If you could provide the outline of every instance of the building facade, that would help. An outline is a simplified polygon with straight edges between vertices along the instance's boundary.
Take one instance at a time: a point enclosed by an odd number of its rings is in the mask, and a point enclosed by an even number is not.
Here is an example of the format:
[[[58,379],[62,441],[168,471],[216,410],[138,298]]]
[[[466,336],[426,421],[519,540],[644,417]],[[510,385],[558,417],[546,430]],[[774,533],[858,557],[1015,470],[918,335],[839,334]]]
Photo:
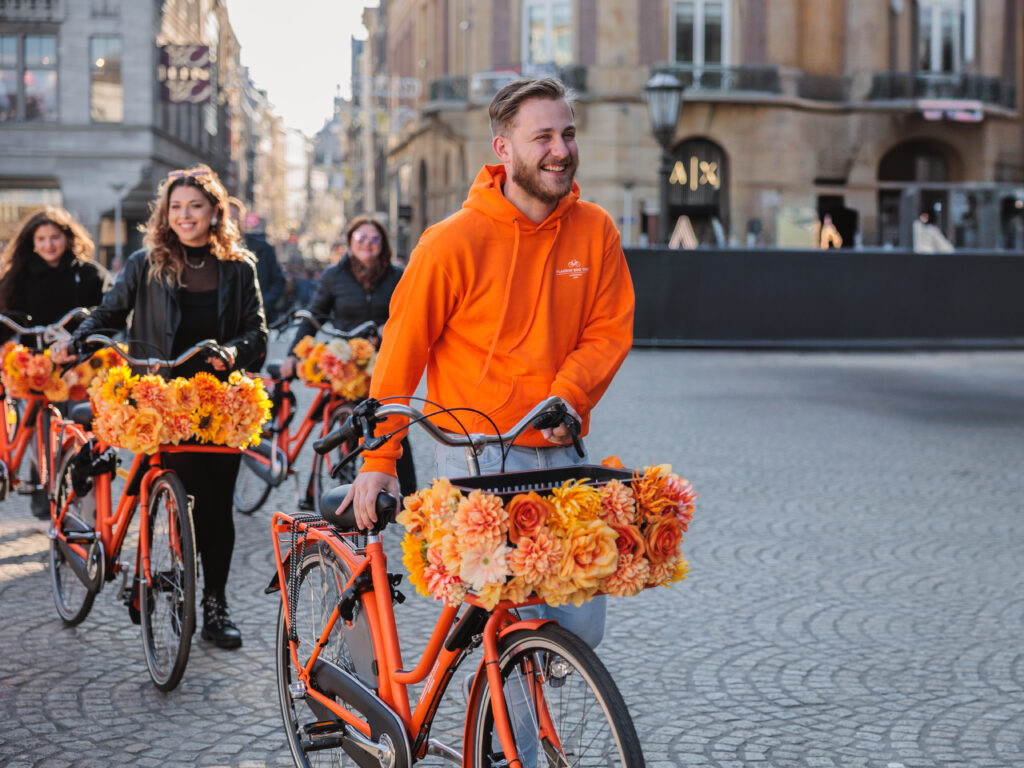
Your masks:
[[[245,172],[250,163],[249,133],[240,129],[238,114],[242,77],[238,60],[238,46],[221,0],[177,0],[138,2],[123,0],[0,0],[0,240],[7,240],[24,214],[44,204],[58,204],[70,210],[93,234],[105,263],[142,245],[138,226],[148,218],[148,205],[168,171],[202,162],[214,167],[233,193],[250,181]]]
[[[957,246],[1024,248],[1024,132],[1019,111],[1022,11],[1019,0],[693,0],[389,0],[380,4],[386,26],[387,77],[392,84],[418,80],[420,89],[393,88],[388,103],[387,171],[392,210],[408,214],[400,221],[413,244],[422,230],[458,208],[480,164],[495,162],[485,108],[498,87],[521,74],[555,74],[574,89],[581,161],[577,176],[584,198],[603,205],[619,223],[624,243],[641,243],[654,236],[658,215],[667,216],[674,231],[681,222],[696,242],[810,248],[827,213],[847,245],[909,246],[913,221],[926,213]],[[659,169],[662,151],[652,133],[644,96],[645,82],[660,71],[673,74],[683,87],[683,105],[672,142],[668,211],[659,211]]]

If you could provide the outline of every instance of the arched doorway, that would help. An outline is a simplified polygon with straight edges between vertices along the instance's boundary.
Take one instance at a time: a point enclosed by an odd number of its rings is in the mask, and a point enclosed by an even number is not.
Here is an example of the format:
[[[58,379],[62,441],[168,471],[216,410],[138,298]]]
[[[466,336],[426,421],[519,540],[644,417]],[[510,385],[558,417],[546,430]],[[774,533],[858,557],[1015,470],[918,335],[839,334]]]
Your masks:
[[[680,217],[686,217],[682,224],[688,221],[698,244],[725,245],[728,240],[728,164],[726,154],[720,145],[706,138],[690,138],[678,144],[672,151],[673,167],[669,181],[668,210],[670,234],[681,225]]]
[[[948,185],[952,178],[955,150],[937,141],[918,139],[904,142],[890,149],[879,161],[878,181],[890,184],[879,190],[879,242],[883,245],[901,245],[901,200],[909,190],[916,199],[916,210],[904,211],[902,215],[914,218],[922,214],[928,214],[929,220],[945,232],[949,226],[949,196]],[[904,221],[902,226],[907,227],[909,222]]]

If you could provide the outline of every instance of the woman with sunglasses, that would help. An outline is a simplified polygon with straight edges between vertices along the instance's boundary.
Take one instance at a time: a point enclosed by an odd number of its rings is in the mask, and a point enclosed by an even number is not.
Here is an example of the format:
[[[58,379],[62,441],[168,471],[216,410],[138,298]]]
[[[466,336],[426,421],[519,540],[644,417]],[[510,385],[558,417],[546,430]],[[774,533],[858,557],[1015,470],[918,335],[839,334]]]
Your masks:
[[[86,230],[70,213],[62,208],[49,206],[26,217],[15,236],[10,240],[0,255],[0,311],[22,313],[30,317],[29,325],[47,325],[60,319],[70,310],[80,307],[92,307],[99,304],[112,281],[106,269],[93,260],[95,245]],[[49,500],[45,489],[38,489],[31,494],[30,508],[34,517],[49,520]],[[38,470],[31,466],[30,482],[38,485]],[[12,333],[3,325],[0,329],[0,343]],[[22,338],[21,342],[33,347],[35,340]],[[66,405],[60,402],[57,407],[66,411]],[[32,450],[28,454],[33,458],[36,452]]]
[[[370,320],[382,327],[387,320],[391,296],[402,274],[402,268],[392,263],[392,253],[386,230],[380,222],[367,216],[359,216],[352,220],[346,231],[347,251],[337,263],[324,270],[310,302],[306,309],[319,319],[329,319],[334,326],[342,330],[348,330]],[[402,495],[409,494],[416,490],[415,472],[411,449],[407,440],[402,440],[403,454],[397,469]],[[314,333],[314,326],[304,318],[299,325],[291,347],[292,350],[303,337]],[[282,377],[289,378],[293,377],[297,361],[291,351],[281,366]],[[312,499],[304,499],[300,506],[312,509]]]
[[[228,194],[215,173],[207,166],[171,172],[161,184],[145,228],[144,249],[132,254],[100,306],[80,325],[72,339],[82,339],[95,330],[123,329],[131,316],[128,334],[130,352],[133,356],[172,359],[197,342],[211,337],[228,350],[229,364],[213,356],[205,360],[197,357],[171,375],[188,377],[203,369],[225,379],[231,369],[258,368],[266,352],[267,328],[252,254],[244,248],[238,228],[228,215]],[[188,493],[194,497],[193,519],[204,582],[202,637],[225,649],[241,646],[241,634],[230,618],[225,593],[235,537],[232,515],[233,489],[240,462],[240,453],[166,455],[164,465],[177,471]],[[53,346],[50,354],[58,362],[70,359],[66,343]]]

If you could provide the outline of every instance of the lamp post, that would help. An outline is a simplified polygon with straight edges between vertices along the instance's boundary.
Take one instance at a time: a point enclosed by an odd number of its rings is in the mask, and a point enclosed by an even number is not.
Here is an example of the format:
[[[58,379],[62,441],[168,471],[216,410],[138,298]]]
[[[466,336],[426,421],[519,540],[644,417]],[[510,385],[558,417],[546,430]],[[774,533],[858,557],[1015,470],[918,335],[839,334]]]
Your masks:
[[[682,84],[672,73],[660,72],[650,77],[645,86],[645,97],[648,107],[652,131],[662,149],[659,171],[659,193],[658,244],[667,244],[669,237],[668,204],[669,192],[669,180],[672,168],[672,159],[670,148],[675,137],[676,128],[681,112],[683,88]]]
[[[110,186],[115,194],[115,211],[114,232],[115,242],[114,265],[116,268],[120,269],[122,265],[122,193],[126,185],[122,183],[111,183]]]

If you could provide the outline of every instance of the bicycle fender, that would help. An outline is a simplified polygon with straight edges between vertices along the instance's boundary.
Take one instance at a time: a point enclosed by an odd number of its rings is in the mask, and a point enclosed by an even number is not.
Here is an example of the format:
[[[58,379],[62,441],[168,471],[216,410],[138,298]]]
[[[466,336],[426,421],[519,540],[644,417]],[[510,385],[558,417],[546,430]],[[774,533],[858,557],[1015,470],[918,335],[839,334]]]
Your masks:
[[[264,594],[272,594],[280,591],[281,587],[277,571],[275,570],[272,578],[264,590]],[[290,562],[291,552],[289,551],[283,559],[282,563],[284,571],[287,575],[290,569]]]
[[[519,630],[533,630],[547,623],[554,623],[554,619],[537,618],[537,619],[518,620],[508,625],[499,631],[498,638],[500,640],[510,633]]]

